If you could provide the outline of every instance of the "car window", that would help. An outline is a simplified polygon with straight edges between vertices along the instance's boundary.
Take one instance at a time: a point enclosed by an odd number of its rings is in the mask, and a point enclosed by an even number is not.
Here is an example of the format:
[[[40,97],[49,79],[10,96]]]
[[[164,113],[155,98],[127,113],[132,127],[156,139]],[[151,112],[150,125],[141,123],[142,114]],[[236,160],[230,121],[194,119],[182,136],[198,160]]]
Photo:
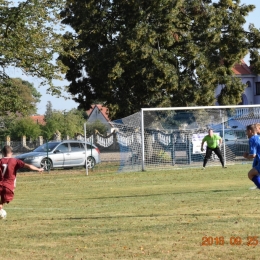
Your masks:
[[[70,143],[71,151],[83,151],[84,149],[83,145],[80,143]]]
[[[60,143],[46,143],[38,147],[33,151],[35,152],[44,152],[51,151]]]
[[[247,139],[247,137],[245,131],[237,131],[236,134],[238,139]]]
[[[62,152],[69,152],[69,147],[68,143],[62,143],[64,144],[60,144],[57,148],[57,150],[61,151]]]
[[[235,133],[227,132],[229,133],[225,133],[225,140],[236,140],[237,139],[236,135],[233,134]]]
[[[247,137],[244,130],[225,130],[224,135],[225,133],[225,139],[228,140],[246,139],[247,139]],[[221,131],[220,133],[221,137],[223,137],[223,133]]]
[[[87,144],[87,149],[89,150],[93,149],[92,150],[96,148],[92,145],[91,144]],[[81,144],[83,148],[84,150],[85,148],[85,143],[81,143]]]

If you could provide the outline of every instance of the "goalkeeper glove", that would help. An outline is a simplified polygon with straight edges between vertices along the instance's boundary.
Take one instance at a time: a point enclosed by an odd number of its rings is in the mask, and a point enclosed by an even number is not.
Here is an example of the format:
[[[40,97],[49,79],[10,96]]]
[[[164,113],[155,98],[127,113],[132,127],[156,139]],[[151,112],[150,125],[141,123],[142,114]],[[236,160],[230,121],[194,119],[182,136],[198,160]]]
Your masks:
[[[205,149],[201,148],[201,152],[205,151],[203,150]]]

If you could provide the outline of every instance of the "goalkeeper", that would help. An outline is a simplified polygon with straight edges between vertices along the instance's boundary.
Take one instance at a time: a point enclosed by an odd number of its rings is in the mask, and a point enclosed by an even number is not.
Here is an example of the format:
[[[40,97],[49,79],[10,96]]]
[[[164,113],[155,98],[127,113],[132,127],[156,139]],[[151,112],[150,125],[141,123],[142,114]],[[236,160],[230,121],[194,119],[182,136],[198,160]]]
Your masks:
[[[208,131],[208,135],[205,136],[202,141],[201,145],[201,149],[202,153],[204,151],[203,146],[205,142],[207,143],[206,154],[204,158],[203,165],[203,169],[205,169],[205,167],[212,154],[213,150],[218,157],[221,163],[223,168],[226,168],[219,146],[221,146],[222,142],[222,138],[218,135],[214,134],[212,129],[209,129]]]

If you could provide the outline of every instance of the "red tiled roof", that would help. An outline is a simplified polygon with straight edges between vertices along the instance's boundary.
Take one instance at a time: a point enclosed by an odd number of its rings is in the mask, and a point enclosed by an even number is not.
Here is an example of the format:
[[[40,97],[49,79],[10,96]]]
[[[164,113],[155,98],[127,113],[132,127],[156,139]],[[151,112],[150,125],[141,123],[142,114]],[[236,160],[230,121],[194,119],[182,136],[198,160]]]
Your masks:
[[[47,124],[46,123],[44,120],[44,115],[33,115],[35,116],[31,116],[31,117],[34,121],[35,122],[38,124],[43,125]]]
[[[233,68],[232,67],[233,72],[237,75],[250,75],[254,74],[250,69],[246,63],[245,64],[244,59],[243,61],[242,59],[240,64],[235,64]]]
[[[107,121],[109,122],[110,120],[108,116],[109,115],[109,111],[108,108],[104,107],[100,104],[94,104],[96,105],[91,105],[91,108],[85,112],[88,114],[86,115],[90,116],[93,111],[95,107],[97,107]]]

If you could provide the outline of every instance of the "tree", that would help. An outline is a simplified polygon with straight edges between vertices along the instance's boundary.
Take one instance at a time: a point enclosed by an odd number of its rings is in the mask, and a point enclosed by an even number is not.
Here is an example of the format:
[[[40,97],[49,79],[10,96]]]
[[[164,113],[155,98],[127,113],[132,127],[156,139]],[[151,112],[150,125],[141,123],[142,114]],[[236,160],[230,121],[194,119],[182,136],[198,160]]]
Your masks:
[[[5,140],[6,136],[11,136],[11,134],[12,130],[11,130],[16,123],[17,115],[13,114],[9,114],[9,115],[1,117],[0,138],[1,140]]]
[[[10,78],[4,82],[0,86],[0,93],[1,91],[0,100],[0,115],[9,117],[11,113],[14,114],[18,113],[24,116],[35,114],[37,110],[36,104],[40,101],[41,94],[36,90],[32,84],[19,78]]]
[[[27,103],[25,103],[23,99],[19,94],[19,86],[15,85],[13,80],[8,78],[4,78],[6,79],[2,82],[0,78],[0,89],[1,93],[0,98],[0,116],[2,117],[6,116],[15,115],[17,111],[23,114],[26,114],[29,107]]]
[[[82,111],[80,111],[76,109],[73,109],[67,112],[65,111],[60,111],[54,110],[48,118],[46,118],[46,125],[42,126],[42,132],[45,139],[52,139],[52,138],[54,134],[57,130],[61,133],[62,138],[65,138],[65,136],[69,136],[69,137],[73,138],[76,133],[83,133],[83,128],[85,120],[84,119]]]
[[[41,131],[40,126],[33,121],[34,120],[29,117],[26,117],[22,118],[17,118],[12,128],[11,129],[11,138],[16,140],[22,138],[20,137],[24,136],[34,139],[32,140],[36,140],[39,135],[40,137]]]
[[[86,135],[88,136],[92,135],[96,133],[97,130],[100,134],[105,135],[107,134],[107,130],[108,130],[105,124],[104,124],[98,120],[95,121],[91,123],[87,123],[86,126]]]
[[[0,72],[0,85],[10,84],[8,82],[9,78],[5,68],[12,66],[21,69],[25,74],[38,77],[41,81],[41,85],[48,85],[47,91],[53,94],[61,94],[61,89],[53,85],[53,79],[62,79],[62,72],[66,71],[66,67],[59,63],[55,63],[55,57],[59,53],[66,56],[64,50],[67,44],[73,45],[73,41],[70,42],[62,36],[65,30],[61,26],[59,13],[61,8],[65,2],[64,0],[32,0],[20,1],[16,5],[9,1],[0,0],[0,33],[1,37],[0,52],[0,66],[2,69]],[[15,97],[11,96],[9,100],[15,100]],[[23,106],[22,108],[15,111],[23,110]],[[67,55],[73,55],[72,53]]]
[[[67,5],[61,13],[63,23],[69,25],[75,30],[75,34],[65,35],[66,39],[70,37],[78,39],[77,45],[70,47],[70,51],[85,51],[76,58],[60,55],[60,59],[69,69],[66,74],[66,78],[69,82],[68,91],[74,95],[81,108],[89,109],[94,100],[101,100],[109,109],[111,118],[120,118],[138,111],[143,107],[214,105],[216,101],[215,94],[215,89],[218,84],[227,84],[229,89],[221,93],[218,102],[223,105],[240,103],[244,87],[240,81],[232,81],[233,76],[232,67],[250,52],[252,64],[257,72],[260,72],[260,58],[258,50],[260,46],[260,32],[251,24],[247,32],[242,28],[246,21],[245,17],[254,9],[254,5],[240,5],[240,0],[221,0],[217,1],[205,0],[163,0],[153,1],[149,0],[131,1],[120,0],[82,1],[66,0]]]
[[[69,135],[67,136],[74,137],[76,133],[82,133],[83,131],[85,121],[82,111],[75,109],[71,109],[71,110],[67,112],[65,111],[63,112],[64,120],[62,126],[63,124],[63,128],[61,132],[63,135],[64,136]]]
[[[56,133],[57,129],[59,132],[60,126],[59,121],[58,123],[55,119],[49,118],[48,119],[45,125],[41,126],[41,133],[44,139],[51,140],[53,137],[54,133]]]
[[[10,79],[12,80],[12,84],[16,86],[18,91],[18,94],[21,98],[24,105],[26,105],[26,111],[23,111],[23,115],[29,115],[36,114],[37,110],[36,104],[40,102],[41,94],[35,88],[32,83],[29,82],[21,79],[19,78],[13,78],[15,79]],[[21,111],[16,111],[19,112]]]
[[[52,114],[53,114],[52,103],[49,101],[47,101],[46,109],[44,117],[46,122],[49,118],[51,118]]]

